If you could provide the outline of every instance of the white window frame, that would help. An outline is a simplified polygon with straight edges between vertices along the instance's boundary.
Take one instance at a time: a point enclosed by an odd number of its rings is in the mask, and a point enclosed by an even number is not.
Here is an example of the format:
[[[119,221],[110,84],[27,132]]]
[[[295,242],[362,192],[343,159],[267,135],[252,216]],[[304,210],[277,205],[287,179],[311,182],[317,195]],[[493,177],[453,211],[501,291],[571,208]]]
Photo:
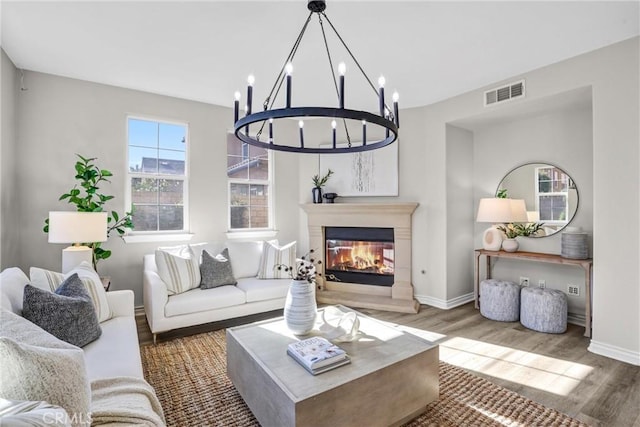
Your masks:
[[[534,178],[535,190],[535,200],[536,210],[540,213],[540,196],[565,196],[565,211],[566,213],[565,217],[569,216],[569,197],[568,186],[566,192],[539,192],[539,171],[542,169],[558,169],[554,166],[552,167],[546,166],[542,167],[536,167],[534,172],[535,172]],[[564,221],[560,220],[540,220],[546,225],[565,225],[569,222],[567,217]],[[567,187],[569,184],[567,182]]]
[[[273,211],[275,188],[273,177],[274,165],[274,161],[273,150],[266,150],[267,154],[267,159],[269,167],[267,180],[229,178],[227,175],[227,237],[233,239],[235,234],[238,237],[250,237],[261,236],[266,232],[270,232],[275,230],[274,218]],[[231,227],[231,184],[264,185],[268,186],[268,227],[236,228]],[[244,159],[244,151],[242,151],[242,156]],[[229,156],[227,151],[224,156]],[[243,142],[241,144],[247,144]],[[225,144],[225,150],[227,149]]]
[[[132,179],[138,178],[166,179],[183,181],[183,230],[151,230],[139,231],[132,229],[125,237],[125,242],[129,243],[136,242],[172,241],[185,240],[190,240],[194,236],[189,231],[189,188],[190,166],[190,127],[188,122],[150,116],[126,115],[126,170],[127,176],[125,194],[125,206],[127,213],[132,207]],[[182,126],[186,127],[185,138],[185,170],[184,175],[155,174],[133,173],[130,171],[129,156],[129,119],[138,120]]]

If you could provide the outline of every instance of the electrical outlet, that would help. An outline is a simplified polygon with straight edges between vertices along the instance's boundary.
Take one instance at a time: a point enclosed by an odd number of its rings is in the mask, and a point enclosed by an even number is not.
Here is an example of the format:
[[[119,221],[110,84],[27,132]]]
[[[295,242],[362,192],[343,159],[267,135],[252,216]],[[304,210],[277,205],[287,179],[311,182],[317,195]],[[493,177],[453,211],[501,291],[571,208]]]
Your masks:
[[[567,292],[569,296],[579,296],[580,292],[578,291],[580,290],[579,286],[568,284],[567,288]]]
[[[520,286],[525,287],[529,286],[529,279],[530,278],[521,276],[520,279]]]
[[[545,288],[546,286],[546,280],[544,279],[539,279],[538,284],[539,288]]]

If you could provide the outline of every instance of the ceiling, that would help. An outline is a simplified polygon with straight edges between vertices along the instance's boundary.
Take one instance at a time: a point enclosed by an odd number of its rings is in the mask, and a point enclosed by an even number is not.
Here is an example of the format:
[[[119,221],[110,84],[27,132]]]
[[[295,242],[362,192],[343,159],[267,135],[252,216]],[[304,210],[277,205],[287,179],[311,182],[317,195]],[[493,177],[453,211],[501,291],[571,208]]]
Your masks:
[[[231,107],[235,90],[244,92],[248,74],[255,74],[254,111],[264,101],[308,14],[305,1],[131,1],[41,2],[3,0],[1,4],[1,45],[18,68],[36,71]],[[387,93],[398,90],[401,108],[426,105],[635,36],[639,34],[639,2],[534,1],[466,2],[328,0],[326,13],[373,83],[382,73],[386,78]],[[292,105],[334,105],[336,96],[317,20],[314,15],[293,63]],[[343,60],[347,63],[345,107],[376,111],[376,95],[339,45],[325,22],[335,68]]]

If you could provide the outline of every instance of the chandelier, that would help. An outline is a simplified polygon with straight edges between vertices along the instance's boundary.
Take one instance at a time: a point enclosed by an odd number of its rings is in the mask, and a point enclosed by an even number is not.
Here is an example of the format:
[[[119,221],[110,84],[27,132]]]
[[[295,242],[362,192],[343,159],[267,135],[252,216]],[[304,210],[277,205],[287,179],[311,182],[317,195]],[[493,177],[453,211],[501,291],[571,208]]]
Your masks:
[[[384,91],[385,79],[380,76],[377,89],[364,71],[325,13],[326,2],[322,0],[308,0],[309,14],[289,54],[284,62],[271,90],[263,104],[263,111],[252,112],[254,76],[250,75],[248,79],[247,94],[244,117],[240,117],[240,92],[235,92],[234,111],[234,133],[242,142],[261,148],[288,152],[325,154],[360,152],[378,149],[393,143],[398,137],[399,120],[397,91],[392,95],[393,109],[386,104]],[[292,80],[293,60],[313,14],[317,15],[330,67],[337,98],[337,107],[298,106],[292,106]],[[323,18],[327,23],[377,96],[377,113],[345,108],[345,77],[346,67],[344,63],[340,63],[337,68],[338,80],[334,67],[326,36]],[[331,135],[331,143],[321,144],[313,146],[305,146],[304,135],[304,117],[331,119],[331,129],[327,129],[327,135]],[[298,119],[299,131],[299,138],[281,137],[274,135],[274,121],[280,119]],[[361,129],[361,141],[352,143],[349,130],[353,131],[355,122],[357,127]],[[276,98],[283,85],[285,86],[284,108],[275,105]],[[346,143],[337,143],[337,127],[344,128]],[[371,140],[367,139],[367,126],[375,128],[375,137]],[[252,127],[254,134],[250,134]]]

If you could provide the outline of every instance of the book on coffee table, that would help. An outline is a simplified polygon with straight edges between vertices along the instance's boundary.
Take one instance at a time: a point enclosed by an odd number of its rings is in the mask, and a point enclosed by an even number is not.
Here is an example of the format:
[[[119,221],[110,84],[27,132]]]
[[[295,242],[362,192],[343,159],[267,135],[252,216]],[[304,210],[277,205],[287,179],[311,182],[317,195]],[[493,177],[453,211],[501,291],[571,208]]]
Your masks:
[[[350,359],[344,350],[326,339],[322,337],[312,337],[307,339],[288,344],[287,353],[289,355],[311,373],[316,375],[346,364],[350,363]]]

